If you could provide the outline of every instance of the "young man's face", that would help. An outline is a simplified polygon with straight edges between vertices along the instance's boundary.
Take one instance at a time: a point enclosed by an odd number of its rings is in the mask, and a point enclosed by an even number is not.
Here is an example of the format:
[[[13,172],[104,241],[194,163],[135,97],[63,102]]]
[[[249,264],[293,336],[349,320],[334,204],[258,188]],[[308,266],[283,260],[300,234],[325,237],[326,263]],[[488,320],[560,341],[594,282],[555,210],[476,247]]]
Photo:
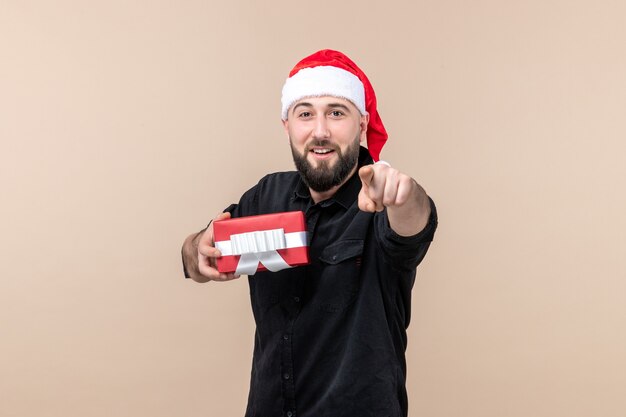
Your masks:
[[[307,185],[315,191],[323,192],[343,183],[356,167],[359,153],[359,144],[366,139],[368,116],[362,116],[356,107],[348,100],[329,96],[305,98],[297,102],[289,109],[288,120],[283,122],[289,138],[295,165]]]

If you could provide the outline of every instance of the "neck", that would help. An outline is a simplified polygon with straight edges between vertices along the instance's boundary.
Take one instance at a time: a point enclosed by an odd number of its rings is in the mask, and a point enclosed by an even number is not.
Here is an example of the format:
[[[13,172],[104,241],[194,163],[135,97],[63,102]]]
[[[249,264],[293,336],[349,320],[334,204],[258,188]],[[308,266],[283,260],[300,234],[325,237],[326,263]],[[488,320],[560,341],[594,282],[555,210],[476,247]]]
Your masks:
[[[328,190],[320,192],[314,190],[310,188],[309,189],[310,194],[313,201],[316,204],[322,201],[330,199],[354,174],[358,168],[358,164],[354,166],[354,167],[346,177],[339,185],[335,186]]]

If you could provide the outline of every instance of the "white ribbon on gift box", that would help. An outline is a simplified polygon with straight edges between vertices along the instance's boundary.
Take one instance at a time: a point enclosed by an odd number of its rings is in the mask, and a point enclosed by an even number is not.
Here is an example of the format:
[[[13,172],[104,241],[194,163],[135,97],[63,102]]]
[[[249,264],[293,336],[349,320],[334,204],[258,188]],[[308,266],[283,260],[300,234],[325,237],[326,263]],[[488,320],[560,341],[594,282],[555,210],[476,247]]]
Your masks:
[[[215,247],[220,250],[223,256],[232,256],[241,255],[235,273],[237,275],[253,275],[257,270],[259,262],[270,271],[275,272],[292,267],[280,255],[277,251],[283,249],[306,246],[307,238],[307,232],[303,231],[299,232],[285,233],[283,228],[270,230],[256,231],[237,234],[232,234],[229,241],[221,241],[215,242]]]

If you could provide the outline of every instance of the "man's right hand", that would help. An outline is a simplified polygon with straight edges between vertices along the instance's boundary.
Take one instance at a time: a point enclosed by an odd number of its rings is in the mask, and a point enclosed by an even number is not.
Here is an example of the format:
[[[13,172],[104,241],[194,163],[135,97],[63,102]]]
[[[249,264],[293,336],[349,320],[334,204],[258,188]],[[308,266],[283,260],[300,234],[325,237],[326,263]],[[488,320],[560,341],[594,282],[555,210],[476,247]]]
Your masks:
[[[232,273],[221,273],[216,268],[216,258],[221,256],[220,251],[214,247],[213,228],[213,222],[211,224],[202,232],[190,235],[185,241],[183,245],[183,253],[185,265],[190,276],[194,281],[203,283],[210,281],[227,281],[240,277]],[[231,218],[230,213],[226,212],[218,215],[213,221]]]

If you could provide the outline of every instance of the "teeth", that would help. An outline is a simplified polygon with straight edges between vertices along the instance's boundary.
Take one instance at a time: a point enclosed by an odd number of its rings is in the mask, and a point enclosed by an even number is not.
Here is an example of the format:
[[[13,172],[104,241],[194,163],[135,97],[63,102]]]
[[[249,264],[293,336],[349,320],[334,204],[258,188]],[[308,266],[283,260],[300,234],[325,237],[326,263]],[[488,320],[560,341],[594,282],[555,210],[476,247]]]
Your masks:
[[[313,149],[313,152],[317,154],[325,154],[331,152],[331,150],[329,149]]]

